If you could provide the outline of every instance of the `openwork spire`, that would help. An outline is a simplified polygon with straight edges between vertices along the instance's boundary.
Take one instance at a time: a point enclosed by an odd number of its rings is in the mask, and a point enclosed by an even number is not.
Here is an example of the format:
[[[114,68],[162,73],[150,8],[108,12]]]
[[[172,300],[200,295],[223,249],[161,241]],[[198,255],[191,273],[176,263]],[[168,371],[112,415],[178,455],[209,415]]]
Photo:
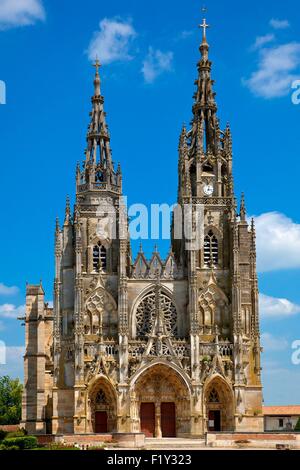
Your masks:
[[[198,77],[195,83],[197,88],[194,95],[193,116],[193,129],[194,141],[198,149],[202,149],[214,154],[217,154],[218,145],[217,147],[218,132],[217,107],[215,99],[215,94],[213,90],[213,86],[214,82],[211,78],[211,69],[212,63],[209,59],[209,45],[207,41],[207,29],[209,26],[206,21],[206,18],[203,18],[203,22],[200,26],[203,30],[202,37],[202,41],[199,49],[201,54],[200,60],[198,63]]]
[[[194,197],[207,197],[207,190],[212,191],[209,196],[213,196],[233,198],[232,155],[232,139],[229,125],[222,131],[217,114],[217,105],[213,88],[214,82],[211,77],[212,63],[209,58],[209,46],[207,36],[208,23],[204,17],[200,27],[202,31],[201,43],[199,48],[201,56],[197,65],[198,76],[195,82],[196,88],[192,110],[193,115],[190,129],[182,128],[179,144],[179,182],[178,199]]]
[[[94,84],[94,94],[92,98],[92,104],[91,121],[88,129],[87,138],[87,143],[86,160],[95,165],[99,162],[106,170],[111,171],[112,169],[112,162],[110,144],[110,138],[106,122],[104,108],[104,98],[101,94],[101,84],[99,72],[100,64],[97,59],[94,65],[96,69]]]
[[[77,169],[77,179],[79,190],[86,189],[108,190],[117,192],[121,192],[121,169],[119,165],[117,172],[115,171],[112,159],[112,153],[110,145],[110,136],[106,120],[106,114],[104,110],[104,98],[101,94],[101,80],[99,71],[100,64],[97,58],[94,65],[95,69],[94,88],[94,93],[91,99],[92,105],[92,110],[90,114],[91,118],[87,134],[87,147],[85,153],[84,171],[79,173]]]

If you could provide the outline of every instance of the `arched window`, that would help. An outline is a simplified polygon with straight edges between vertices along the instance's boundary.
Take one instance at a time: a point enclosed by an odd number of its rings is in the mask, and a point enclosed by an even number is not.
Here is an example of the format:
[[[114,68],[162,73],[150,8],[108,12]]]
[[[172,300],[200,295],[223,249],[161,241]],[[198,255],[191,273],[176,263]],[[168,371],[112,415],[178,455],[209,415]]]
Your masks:
[[[208,402],[211,403],[220,403],[219,395],[215,388],[213,388],[210,393],[208,398]]]
[[[218,241],[212,230],[210,230],[208,234],[205,236],[204,241],[204,262],[205,266],[210,266],[212,262],[213,265],[218,265],[219,258]]]
[[[102,269],[100,270],[106,271],[107,265],[107,251],[105,247],[99,242],[98,243],[98,244],[94,246],[93,251],[93,270],[97,272],[99,272],[100,268]]]

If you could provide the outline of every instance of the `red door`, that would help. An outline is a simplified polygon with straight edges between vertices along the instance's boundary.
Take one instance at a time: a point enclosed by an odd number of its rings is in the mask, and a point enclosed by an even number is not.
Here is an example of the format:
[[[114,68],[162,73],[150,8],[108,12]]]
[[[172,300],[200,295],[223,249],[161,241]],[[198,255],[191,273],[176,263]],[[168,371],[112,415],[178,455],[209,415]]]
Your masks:
[[[107,412],[103,411],[99,411],[95,413],[95,433],[106,433],[108,432],[107,421]]]
[[[175,403],[161,403],[161,425],[162,437],[176,437],[176,418]]]
[[[145,434],[146,437],[154,437],[155,435],[155,407],[154,403],[141,403],[140,413],[141,427],[141,432]]]
[[[220,432],[221,430],[221,415],[219,410],[209,410],[208,420],[209,418],[208,426],[208,430],[211,431]]]

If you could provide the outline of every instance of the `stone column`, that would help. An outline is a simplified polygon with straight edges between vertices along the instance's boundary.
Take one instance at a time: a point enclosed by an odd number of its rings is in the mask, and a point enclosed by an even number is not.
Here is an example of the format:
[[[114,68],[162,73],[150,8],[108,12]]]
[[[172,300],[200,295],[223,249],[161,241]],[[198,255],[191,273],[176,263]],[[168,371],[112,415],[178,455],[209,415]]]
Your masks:
[[[156,403],[155,401],[155,437],[158,438],[162,438],[161,421],[161,403],[157,401]]]

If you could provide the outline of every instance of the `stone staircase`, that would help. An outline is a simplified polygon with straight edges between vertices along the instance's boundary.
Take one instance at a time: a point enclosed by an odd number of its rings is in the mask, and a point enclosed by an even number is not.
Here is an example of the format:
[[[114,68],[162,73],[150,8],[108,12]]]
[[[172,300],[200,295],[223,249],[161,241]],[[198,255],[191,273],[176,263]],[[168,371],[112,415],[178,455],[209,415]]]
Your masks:
[[[205,448],[205,439],[176,438],[160,438],[162,439],[154,438],[145,438],[145,449],[148,450],[194,450],[201,449]]]

